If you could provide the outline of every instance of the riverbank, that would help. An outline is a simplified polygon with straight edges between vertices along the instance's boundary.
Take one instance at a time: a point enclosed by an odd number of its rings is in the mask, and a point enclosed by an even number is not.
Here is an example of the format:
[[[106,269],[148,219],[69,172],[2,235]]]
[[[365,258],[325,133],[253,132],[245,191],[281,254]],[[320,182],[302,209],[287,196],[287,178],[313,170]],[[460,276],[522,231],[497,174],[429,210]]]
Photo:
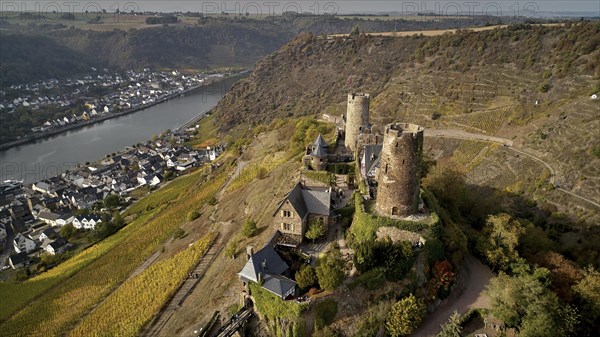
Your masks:
[[[179,92],[168,95],[154,102],[138,107],[129,109],[116,113],[111,113],[91,119],[87,121],[81,122],[41,133],[29,135],[21,139],[6,143],[0,144],[0,151],[4,151],[12,148],[18,146],[49,138],[66,132],[78,129],[105,121],[111,119],[127,115],[150,108],[159,104],[178,97],[190,92],[222,82],[222,81],[246,74],[251,70],[244,70],[229,76],[225,76],[217,79],[213,78],[210,82],[190,87]],[[195,119],[199,119],[210,110],[207,110],[184,125],[184,126],[192,123]]]

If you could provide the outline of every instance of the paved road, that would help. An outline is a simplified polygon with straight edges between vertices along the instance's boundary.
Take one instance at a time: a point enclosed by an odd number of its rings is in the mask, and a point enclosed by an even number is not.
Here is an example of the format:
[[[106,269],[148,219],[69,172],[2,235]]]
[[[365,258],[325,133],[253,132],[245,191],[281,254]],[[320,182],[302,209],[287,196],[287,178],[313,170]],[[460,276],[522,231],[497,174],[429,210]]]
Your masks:
[[[550,171],[549,183],[555,186],[557,190],[568,194],[591,204],[599,208],[600,208],[600,204],[592,200],[559,187],[555,185],[556,177],[555,171],[549,163],[540,158],[522,150],[514,148],[511,140],[499,137],[491,136],[468,132],[463,130],[455,129],[426,129],[424,135],[426,137],[435,137],[485,141],[501,144],[507,146],[509,150],[525,155],[542,164]]]
[[[435,336],[440,330],[440,325],[444,324],[455,310],[462,315],[471,309],[480,308],[489,308],[489,300],[483,292],[493,275],[492,271],[473,256],[468,255],[465,259],[461,272],[464,279],[462,288],[464,289],[460,295],[454,298],[450,298],[448,302],[438,308],[430,315],[426,317],[425,322],[412,336],[417,337],[424,337]]]

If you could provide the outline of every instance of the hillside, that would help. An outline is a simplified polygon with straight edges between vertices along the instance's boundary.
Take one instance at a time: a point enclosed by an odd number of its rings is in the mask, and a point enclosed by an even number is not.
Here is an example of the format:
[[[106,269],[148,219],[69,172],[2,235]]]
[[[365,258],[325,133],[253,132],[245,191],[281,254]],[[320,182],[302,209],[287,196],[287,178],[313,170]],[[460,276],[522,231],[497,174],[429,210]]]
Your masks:
[[[199,70],[229,67],[250,67],[262,57],[278,49],[300,32],[310,32],[317,34],[348,33],[356,26],[362,31],[370,32],[387,31],[408,31],[418,29],[441,29],[480,26],[500,20],[486,17],[478,17],[470,19],[442,19],[435,21],[395,20],[368,20],[357,18],[340,18],[321,16],[313,16],[257,18],[202,18],[182,17],[177,24],[165,25],[149,25],[124,17],[117,20],[110,14],[106,14],[102,24],[88,24],[78,16],[76,20],[53,20],[51,25],[41,20],[28,19],[8,20],[2,26],[0,60],[0,73],[3,85],[33,81],[55,77],[65,77],[84,72],[91,67],[106,67],[112,70],[140,69],[145,67],[160,68],[181,68]]]
[[[258,63],[252,75],[239,83],[217,105],[216,120],[221,131],[226,131],[238,125],[267,123],[275,118],[306,115],[319,116],[323,113],[339,115],[344,112],[346,95],[350,91],[368,92],[373,96],[371,122],[379,126],[394,120],[420,123],[428,127],[463,129],[472,132],[502,136],[535,153],[555,167],[557,179],[563,187],[599,202],[600,183],[597,176],[600,160],[592,151],[600,145],[594,131],[598,129],[598,101],[590,101],[590,94],[600,91],[600,27],[597,22],[559,27],[547,27],[522,25],[482,32],[463,32],[432,37],[416,36],[402,38],[362,36],[355,38],[322,39],[308,34],[302,35]],[[521,192],[540,191],[540,186],[525,186],[517,178],[540,180],[536,162],[512,163],[520,167],[500,167],[507,164],[495,160],[505,151],[493,149],[487,158],[496,165],[493,170],[483,169],[489,176],[480,179]],[[460,160],[469,172],[486,159],[485,146],[475,146]],[[563,210],[572,211],[578,201],[554,191],[546,191],[540,198],[554,204],[575,203]],[[447,160],[459,144],[454,147],[436,147],[449,143],[432,140],[431,157]],[[593,205],[583,203],[584,210]]]

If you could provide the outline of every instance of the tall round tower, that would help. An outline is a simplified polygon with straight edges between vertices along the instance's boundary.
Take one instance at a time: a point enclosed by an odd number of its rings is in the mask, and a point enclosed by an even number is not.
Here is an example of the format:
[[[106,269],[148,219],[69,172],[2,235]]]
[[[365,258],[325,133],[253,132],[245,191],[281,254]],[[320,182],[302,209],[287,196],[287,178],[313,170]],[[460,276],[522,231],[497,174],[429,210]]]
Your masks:
[[[420,185],[420,181],[424,128],[415,124],[401,123],[392,123],[385,126],[381,160],[377,179],[378,185],[376,199],[376,210],[380,215],[390,217],[404,217],[418,212]]]
[[[369,123],[369,108],[370,98],[369,94],[361,93],[350,93],[348,97],[345,132],[345,146],[352,150],[353,152],[356,150],[356,146],[359,134],[367,130]]]

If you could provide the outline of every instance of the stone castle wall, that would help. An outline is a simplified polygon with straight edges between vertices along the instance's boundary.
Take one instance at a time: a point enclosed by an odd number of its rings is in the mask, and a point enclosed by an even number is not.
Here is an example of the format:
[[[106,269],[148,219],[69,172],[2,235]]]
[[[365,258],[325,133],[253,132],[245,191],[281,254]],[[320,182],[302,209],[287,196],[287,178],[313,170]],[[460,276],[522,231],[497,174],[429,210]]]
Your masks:
[[[418,212],[420,186],[421,164],[423,144],[423,127],[414,124],[400,123],[392,123],[385,126],[381,161],[377,178],[378,186],[376,200],[376,210],[380,215],[390,217],[404,217]]]
[[[345,146],[354,152],[355,151],[359,135],[368,129],[369,121],[369,110],[370,98],[369,94],[361,93],[350,93],[348,97],[345,132]]]

